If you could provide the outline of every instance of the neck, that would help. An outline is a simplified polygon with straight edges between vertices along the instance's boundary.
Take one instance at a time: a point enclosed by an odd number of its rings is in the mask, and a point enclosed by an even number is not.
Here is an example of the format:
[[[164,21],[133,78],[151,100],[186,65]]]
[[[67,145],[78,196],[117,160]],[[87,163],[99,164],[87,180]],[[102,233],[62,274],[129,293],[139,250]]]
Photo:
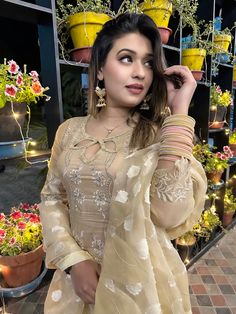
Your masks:
[[[120,122],[125,121],[128,119],[129,115],[129,109],[121,108],[102,108],[102,109],[98,114],[98,119],[102,122],[106,121],[109,122]]]

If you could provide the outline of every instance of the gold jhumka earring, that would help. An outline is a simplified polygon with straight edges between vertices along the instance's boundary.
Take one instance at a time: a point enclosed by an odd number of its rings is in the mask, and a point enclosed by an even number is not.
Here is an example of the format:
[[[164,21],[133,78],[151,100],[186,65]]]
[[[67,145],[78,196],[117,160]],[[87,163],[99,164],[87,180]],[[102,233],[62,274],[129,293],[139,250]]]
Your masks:
[[[147,95],[144,99],[143,102],[140,107],[141,110],[149,110],[150,108],[148,103],[147,102],[151,99],[152,95],[153,94],[151,94]]]
[[[106,94],[106,92],[105,88],[100,88],[97,84],[96,90],[95,88],[95,92],[99,99],[98,100],[98,104],[97,102],[96,107],[105,107],[106,105],[105,98],[104,98]]]

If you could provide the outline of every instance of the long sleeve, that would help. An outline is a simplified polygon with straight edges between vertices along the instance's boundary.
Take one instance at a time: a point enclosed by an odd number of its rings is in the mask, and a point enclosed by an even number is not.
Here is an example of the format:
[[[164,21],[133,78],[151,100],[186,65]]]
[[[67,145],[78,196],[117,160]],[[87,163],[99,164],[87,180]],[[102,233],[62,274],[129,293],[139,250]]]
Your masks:
[[[177,238],[179,236],[192,229],[193,225],[197,222],[204,208],[205,196],[207,184],[205,173],[200,163],[196,161],[193,156],[190,161],[184,158],[177,160],[172,168],[164,169],[156,169],[156,170],[153,176],[151,187],[151,213],[152,221],[158,226],[165,229],[171,239]]]
[[[69,127],[70,121],[69,119],[58,128],[53,146],[52,151],[47,178],[41,193],[40,213],[43,227],[43,232],[44,248],[46,252],[46,264],[48,268],[58,268],[63,270],[77,263],[88,259],[92,259],[91,255],[86,251],[82,250],[73,237],[71,233],[69,214],[68,210],[66,193],[61,178],[61,172],[58,165],[58,161],[66,144],[65,135]]]

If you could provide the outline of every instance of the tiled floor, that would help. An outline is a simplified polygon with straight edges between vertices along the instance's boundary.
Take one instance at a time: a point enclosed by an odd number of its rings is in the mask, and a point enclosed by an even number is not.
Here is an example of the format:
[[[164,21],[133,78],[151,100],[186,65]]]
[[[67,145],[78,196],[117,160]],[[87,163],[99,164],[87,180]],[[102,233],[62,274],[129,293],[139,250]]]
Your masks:
[[[236,226],[225,235],[225,236],[188,270],[190,286],[192,308],[193,314],[236,314]],[[43,306],[52,272],[48,272],[47,276],[42,284],[36,291],[24,298],[5,300],[6,308],[7,313],[16,314],[43,314]],[[103,313],[106,314],[113,314],[111,313]]]

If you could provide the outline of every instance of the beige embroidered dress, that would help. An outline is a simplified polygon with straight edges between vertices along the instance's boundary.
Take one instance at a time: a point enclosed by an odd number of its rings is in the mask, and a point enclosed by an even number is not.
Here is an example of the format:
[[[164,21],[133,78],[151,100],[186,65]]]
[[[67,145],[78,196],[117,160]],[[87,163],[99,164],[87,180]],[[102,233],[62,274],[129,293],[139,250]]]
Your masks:
[[[53,147],[48,176],[42,192],[42,201],[40,207],[44,236],[44,245],[46,252],[46,263],[49,268],[56,268],[48,293],[45,305],[45,314],[116,314],[178,314],[191,313],[186,270],[170,240],[190,230],[199,217],[204,206],[206,186],[205,174],[200,164],[193,158],[189,161],[184,158],[176,161],[174,168],[157,170],[158,154],[161,143],[156,143],[144,149],[130,152],[128,147],[131,136],[130,130],[122,134],[99,140],[87,134],[85,128],[88,117],[80,117],[67,120],[59,127]],[[74,292],[70,277],[63,270],[76,263],[92,258],[103,265],[96,293],[95,305],[86,305]],[[97,148],[95,154],[88,158],[88,150],[93,146]]]

